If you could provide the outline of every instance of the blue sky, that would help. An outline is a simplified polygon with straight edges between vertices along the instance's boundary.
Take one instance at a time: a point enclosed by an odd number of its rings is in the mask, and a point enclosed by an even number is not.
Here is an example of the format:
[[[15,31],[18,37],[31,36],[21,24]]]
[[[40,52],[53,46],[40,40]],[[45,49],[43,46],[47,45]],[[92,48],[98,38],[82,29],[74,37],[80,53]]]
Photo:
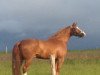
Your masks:
[[[77,21],[78,22],[78,26],[82,29],[87,33],[87,36],[83,39],[72,38],[69,43],[69,49],[81,49],[96,48],[100,47],[100,24],[100,0],[0,0],[0,33],[1,31],[0,49],[4,49],[5,46],[4,41],[9,47],[9,49],[11,49],[14,43],[19,40],[27,38],[41,38],[45,39],[53,33],[57,31],[58,29],[72,24],[72,23]]]

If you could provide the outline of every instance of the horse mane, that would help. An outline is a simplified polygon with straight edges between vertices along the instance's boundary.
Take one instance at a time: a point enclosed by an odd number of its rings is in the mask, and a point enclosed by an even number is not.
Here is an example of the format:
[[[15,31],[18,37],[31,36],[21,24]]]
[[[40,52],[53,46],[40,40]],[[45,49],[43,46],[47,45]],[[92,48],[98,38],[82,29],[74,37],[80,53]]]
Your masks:
[[[71,27],[69,26],[67,27],[65,27],[59,30],[54,34],[50,37],[49,38],[49,39],[58,38],[66,34],[66,31]]]

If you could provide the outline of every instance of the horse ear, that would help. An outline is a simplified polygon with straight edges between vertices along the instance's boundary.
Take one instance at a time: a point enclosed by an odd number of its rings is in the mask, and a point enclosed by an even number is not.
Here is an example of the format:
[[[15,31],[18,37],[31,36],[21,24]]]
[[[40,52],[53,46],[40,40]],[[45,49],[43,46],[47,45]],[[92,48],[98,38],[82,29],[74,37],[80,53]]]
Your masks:
[[[76,27],[77,26],[77,22],[74,22],[71,27]]]

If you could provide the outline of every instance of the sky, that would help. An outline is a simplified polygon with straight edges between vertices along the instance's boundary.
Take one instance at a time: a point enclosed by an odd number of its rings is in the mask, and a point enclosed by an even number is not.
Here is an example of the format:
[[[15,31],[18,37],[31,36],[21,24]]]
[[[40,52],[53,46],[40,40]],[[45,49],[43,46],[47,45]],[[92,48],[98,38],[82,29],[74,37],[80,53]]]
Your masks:
[[[12,49],[13,46],[15,42],[16,42],[23,39],[30,38],[46,39],[54,33],[61,28],[71,25],[73,22],[77,22],[79,27],[86,32],[87,36],[85,38],[81,39],[79,39],[75,37],[71,38],[68,45],[69,49],[87,49],[96,48],[100,48],[100,10],[100,0],[0,0],[0,38],[0,50],[4,50],[6,45],[7,45],[9,49]]]

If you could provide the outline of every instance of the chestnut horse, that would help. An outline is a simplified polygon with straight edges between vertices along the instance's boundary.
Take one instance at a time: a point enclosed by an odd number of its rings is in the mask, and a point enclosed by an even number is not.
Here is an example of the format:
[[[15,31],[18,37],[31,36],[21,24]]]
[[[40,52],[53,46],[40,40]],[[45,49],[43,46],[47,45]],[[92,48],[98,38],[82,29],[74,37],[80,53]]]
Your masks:
[[[19,42],[17,42],[14,46],[12,54],[12,67],[13,75],[21,75],[20,69],[22,65],[22,69],[23,75],[27,75],[27,71],[34,57],[35,58],[46,59],[50,59],[51,61],[51,63],[52,75],[59,75],[59,72],[62,64],[63,64],[65,56],[66,56],[67,50],[66,43],[67,45],[68,41],[72,35],[73,36],[84,37],[86,35],[85,32],[80,29],[79,28],[76,23],[73,23],[73,24],[69,26],[62,29],[52,36],[50,37],[46,40],[29,39],[23,40]]]

